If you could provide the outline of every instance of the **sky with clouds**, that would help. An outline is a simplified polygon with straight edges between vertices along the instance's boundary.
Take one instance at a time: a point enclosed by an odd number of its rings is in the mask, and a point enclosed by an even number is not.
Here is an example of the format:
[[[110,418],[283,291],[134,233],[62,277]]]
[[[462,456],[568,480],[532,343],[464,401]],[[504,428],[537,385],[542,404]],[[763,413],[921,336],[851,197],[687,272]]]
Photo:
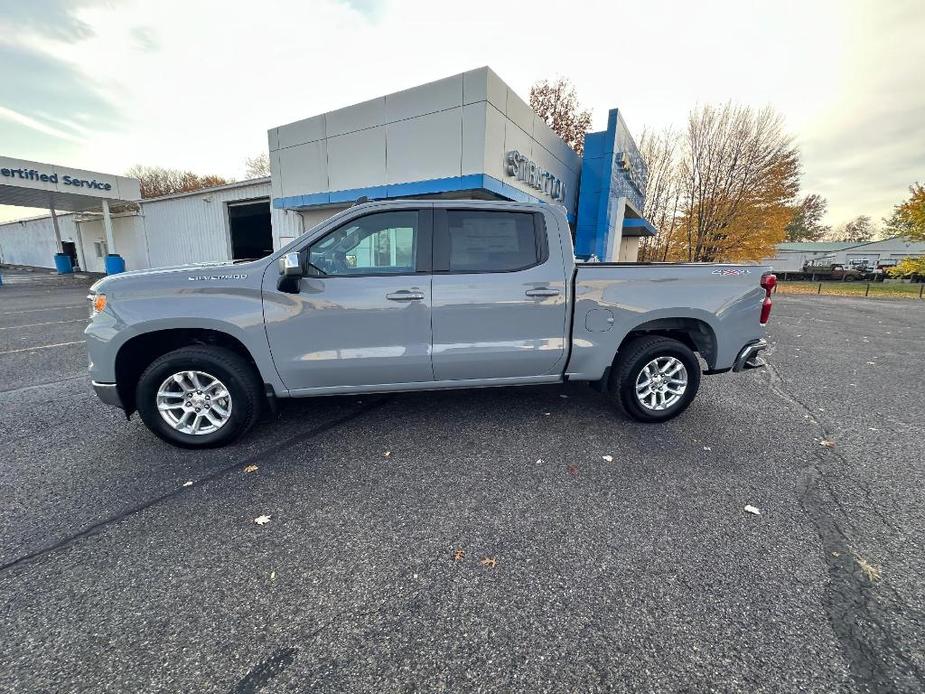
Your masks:
[[[782,113],[803,155],[803,191],[820,193],[829,200],[828,222],[836,226],[857,215],[886,216],[914,180],[925,181],[925,8],[922,0],[730,0],[621,2],[467,0],[463,3],[437,3],[432,0],[263,0],[257,3],[180,0],[11,0],[0,7],[0,154],[119,174],[138,162],[242,178],[245,158],[266,150],[266,131],[271,127],[487,64],[525,98],[533,81],[562,74],[572,79],[598,130],[605,127],[607,109],[620,107],[632,131],[682,124],[692,105],[732,101],[759,106],[770,104]],[[0,208],[0,218],[25,217],[23,208]]]

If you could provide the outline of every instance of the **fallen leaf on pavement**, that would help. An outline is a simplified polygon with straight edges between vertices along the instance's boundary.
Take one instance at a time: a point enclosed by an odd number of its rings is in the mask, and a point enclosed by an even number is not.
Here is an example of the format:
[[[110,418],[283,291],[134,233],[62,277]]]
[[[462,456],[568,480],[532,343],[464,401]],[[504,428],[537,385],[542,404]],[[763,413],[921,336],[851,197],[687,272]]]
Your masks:
[[[545,461],[541,458],[539,459],[537,459],[535,464],[541,464]]]
[[[254,522],[258,525],[264,525],[270,522],[271,516],[267,515],[261,515],[254,519]]]
[[[565,394],[560,394],[560,398],[568,398],[569,396]]]
[[[820,445],[827,448],[834,448],[835,446],[835,442],[827,439],[823,439],[820,441]]]
[[[464,549],[458,548],[454,551],[453,558],[454,561],[459,561],[463,559],[465,555]]]
[[[868,579],[869,580],[874,583],[880,580],[881,576],[880,567],[872,564],[859,555],[855,554],[855,559],[858,565],[862,570]]]
[[[712,451],[712,448],[709,446],[703,446],[703,450],[706,451]]]
[[[257,465],[252,465],[245,466],[244,471],[246,473],[251,473],[255,472],[259,469]]]
[[[605,455],[601,458],[606,462],[613,462],[613,456],[609,455]]]
[[[577,465],[571,464],[570,463],[567,467],[567,473],[573,476],[577,476],[579,475],[579,471]]]
[[[386,458],[389,458],[391,455],[391,451],[387,451],[384,453],[384,457]]]
[[[751,514],[756,515],[761,515],[761,514],[760,510],[756,507],[751,505],[747,505],[744,507],[744,511]]]
[[[191,480],[183,483],[182,487],[188,487],[193,485],[194,484],[192,480]]]
[[[496,559],[493,557],[486,557],[480,560],[480,564],[489,568],[495,568],[496,564]]]
[[[271,580],[275,580],[276,578],[276,573],[275,571],[271,571],[270,578]]]

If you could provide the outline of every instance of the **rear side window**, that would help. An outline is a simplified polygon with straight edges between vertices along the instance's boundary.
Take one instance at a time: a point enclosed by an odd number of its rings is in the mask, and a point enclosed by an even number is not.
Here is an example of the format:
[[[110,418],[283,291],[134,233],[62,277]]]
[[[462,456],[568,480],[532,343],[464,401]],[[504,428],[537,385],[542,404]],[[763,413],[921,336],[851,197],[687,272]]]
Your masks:
[[[545,233],[538,215],[524,212],[461,210],[447,210],[446,215],[446,225],[438,244],[438,257],[434,268],[457,272],[503,272],[520,270],[536,265],[545,258]]]

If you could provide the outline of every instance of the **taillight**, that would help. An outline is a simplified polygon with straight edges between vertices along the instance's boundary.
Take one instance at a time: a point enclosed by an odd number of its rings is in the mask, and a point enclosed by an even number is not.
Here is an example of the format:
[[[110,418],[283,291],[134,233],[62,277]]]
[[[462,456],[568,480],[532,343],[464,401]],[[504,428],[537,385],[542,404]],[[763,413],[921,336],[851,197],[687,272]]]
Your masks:
[[[766,325],[769,319],[772,307],[772,303],[771,299],[766,297],[762,303],[760,318],[760,325]]]
[[[763,275],[760,282],[760,286],[765,289],[766,295],[762,303],[760,317],[760,325],[766,325],[769,319],[772,307],[771,295],[777,283],[777,279],[774,274],[768,273]]]

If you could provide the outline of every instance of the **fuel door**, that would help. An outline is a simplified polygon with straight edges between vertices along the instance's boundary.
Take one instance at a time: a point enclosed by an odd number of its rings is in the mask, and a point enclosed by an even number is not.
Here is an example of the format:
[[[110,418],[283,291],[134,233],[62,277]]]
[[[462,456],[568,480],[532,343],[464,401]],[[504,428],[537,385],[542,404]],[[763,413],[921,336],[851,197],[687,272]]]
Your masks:
[[[612,328],[615,320],[612,312],[608,309],[592,309],[587,312],[585,319],[585,327],[588,332],[607,332]]]

